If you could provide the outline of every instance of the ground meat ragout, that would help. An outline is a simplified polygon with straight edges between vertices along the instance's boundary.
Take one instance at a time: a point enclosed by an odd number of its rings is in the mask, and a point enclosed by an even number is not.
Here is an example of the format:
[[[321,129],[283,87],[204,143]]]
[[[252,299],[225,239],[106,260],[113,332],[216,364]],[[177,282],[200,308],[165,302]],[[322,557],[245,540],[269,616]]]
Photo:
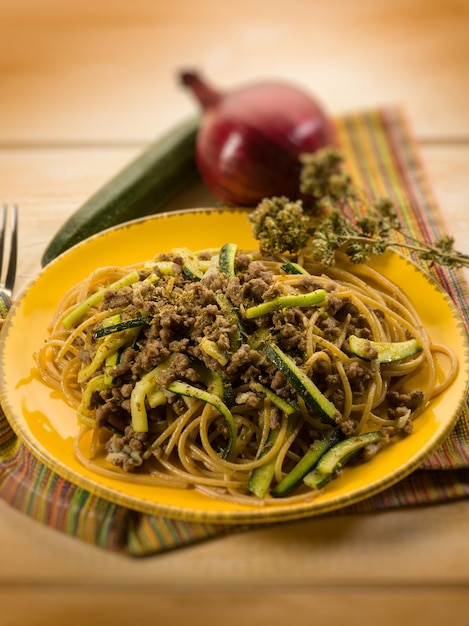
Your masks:
[[[100,310],[123,309],[123,320],[147,314],[152,320],[143,326],[138,336],[138,346],[126,347],[119,361],[109,372],[117,381],[113,388],[95,392],[92,401],[98,427],[106,426],[118,432],[108,440],[109,460],[130,472],[141,465],[140,452],[144,450],[147,437],[133,431],[130,425],[130,395],[136,381],[163,361],[171,354],[179,353],[170,371],[164,371],[159,382],[164,387],[174,380],[182,379],[195,383],[202,382],[193,364],[194,360],[204,363],[210,370],[217,371],[234,386],[247,385],[247,389],[235,396],[234,401],[254,407],[260,404],[259,394],[248,387],[254,380],[274,390],[282,399],[294,402],[295,391],[279,370],[260,351],[243,342],[234,352],[230,348],[230,336],[237,328],[226,318],[217,301],[216,294],[222,291],[237,310],[278,298],[281,291],[273,273],[260,260],[253,260],[245,253],[236,256],[236,276],[231,278],[224,274],[210,273],[197,282],[184,275],[182,256],[165,254],[156,259],[172,265],[171,275],[151,268],[160,278],[154,283],[143,282],[151,270],[141,271],[141,284],[138,289],[127,286],[106,292]],[[343,334],[341,349],[348,350],[346,340],[349,335],[358,332],[364,337],[370,336],[371,332],[364,315],[347,298],[334,296],[339,287],[332,281],[321,282],[305,275],[296,285],[302,293],[325,287],[328,297],[316,321],[317,328],[328,341],[335,341]],[[260,328],[268,328],[273,341],[300,364],[306,348],[305,328],[312,313],[317,307],[304,308],[290,307],[250,320],[243,320],[243,327],[248,337]],[[340,374],[330,365],[327,347],[314,366],[314,380],[319,389],[329,391],[331,399],[340,413],[344,403]],[[354,396],[362,395],[374,374],[368,364],[354,360],[343,367]],[[422,392],[411,394],[390,394],[389,415],[405,414],[417,406]],[[227,362],[222,365],[201,347],[201,338],[208,339],[227,355]],[[355,434],[358,419],[342,420],[339,416],[337,420],[345,435]],[[186,409],[183,398],[170,396],[168,401],[177,415]],[[273,406],[271,410],[270,428],[279,429],[281,421],[279,409]],[[160,408],[149,412],[150,421],[159,422]],[[95,355],[83,350],[81,357],[86,365]],[[409,419],[405,425],[406,433],[413,428]]]

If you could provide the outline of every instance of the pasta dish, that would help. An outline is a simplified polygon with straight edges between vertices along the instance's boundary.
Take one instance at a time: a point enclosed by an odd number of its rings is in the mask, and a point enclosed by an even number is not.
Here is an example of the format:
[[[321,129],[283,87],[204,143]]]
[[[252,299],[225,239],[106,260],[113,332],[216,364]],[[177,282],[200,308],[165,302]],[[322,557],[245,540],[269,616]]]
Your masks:
[[[412,433],[413,423],[435,397],[444,391],[456,376],[458,364],[450,348],[433,344],[409,299],[393,283],[367,265],[354,265],[338,252],[335,264],[326,268],[313,261],[306,248],[293,260],[266,256],[228,243],[220,248],[192,251],[182,247],[133,266],[99,268],[65,295],[56,310],[48,339],[35,355],[42,381],[60,392],[77,414],[76,454],[87,468],[128,480],[180,488],[194,488],[213,497],[265,505],[283,498],[296,501],[310,498],[350,465],[367,461],[384,447]],[[435,365],[437,352],[448,364],[444,377]]]

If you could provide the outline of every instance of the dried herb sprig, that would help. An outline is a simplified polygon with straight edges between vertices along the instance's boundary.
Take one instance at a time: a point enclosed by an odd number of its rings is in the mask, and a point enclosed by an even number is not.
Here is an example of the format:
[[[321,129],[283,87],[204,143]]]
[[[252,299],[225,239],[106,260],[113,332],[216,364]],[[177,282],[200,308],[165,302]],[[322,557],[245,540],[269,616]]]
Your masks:
[[[345,200],[354,199],[356,191],[349,174],[345,171],[343,156],[336,148],[327,147],[312,153],[302,153],[299,158],[301,164],[300,179],[300,189],[301,193],[314,199],[316,207],[318,202],[333,203],[341,203]]]
[[[364,263],[373,255],[383,254],[387,248],[405,248],[416,253],[419,258],[428,262],[450,268],[463,267],[469,267],[469,255],[463,254],[454,250],[454,239],[448,236],[443,237],[433,245],[422,242],[416,242],[414,238],[407,237],[407,241],[398,241],[390,238],[393,231],[398,231],[402,233],[402,229],[396,226],[394,221],[389,222],[382,216],[367,216],[359,218],[354,223],[347,219],[339,209],[332,209],[329,215],[321,220],[319,224],[312,230],[308,245],[311,249],[314,259],[326,265],[333,264],[335,251],[341,249],[350,259],[354,263]]]
[[[288,252],[296,253],[307,244],[308,240],[312,233],[308,226],[310,220],[301,201],[291,201],[285,197],[264,198],[249,215],[254,236],[260,242],[260,248],[273,254]]]
[[[250,215],[254,234],[264,250],[276,253],[288,252],[295,253],[307,244],[316,260],[327,266],[334,263],[335,252],[340,249],[355,263],[363,263],[373,255],[379,255],[389,248],[405,248],[412,251],[422,260],[450,268],[469,267],[469,255],[454,250],[454,238],[445,235],[433,244],[417,240],[404,232],[398,218],[393,202],[388,197],[372,202],[355,186],[345,168],[342,154],[335,148],[325,148],[314,153],[301,155],[301,169],[300,186],[302,194],[312,199],[312,203],[292,202],[285,198],[266,199]]]

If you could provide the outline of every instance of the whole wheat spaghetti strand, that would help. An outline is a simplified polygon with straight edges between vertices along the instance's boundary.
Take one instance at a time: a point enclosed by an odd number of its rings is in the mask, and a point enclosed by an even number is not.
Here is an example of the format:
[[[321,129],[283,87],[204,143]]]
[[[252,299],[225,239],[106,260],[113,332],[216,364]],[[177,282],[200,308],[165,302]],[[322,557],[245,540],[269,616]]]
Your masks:
[[[459,364],[455,355],[453,351],[446,346],[439,344],[431,344],[430,349],[432,353],[440,353],[445,355],[449,359],[450,363],[450,371],[445,377],[443,381],[435,386],[431,394],[432,398],[437,396],[444,392],[448,387],[456,376],[458,372],[459,368]]]

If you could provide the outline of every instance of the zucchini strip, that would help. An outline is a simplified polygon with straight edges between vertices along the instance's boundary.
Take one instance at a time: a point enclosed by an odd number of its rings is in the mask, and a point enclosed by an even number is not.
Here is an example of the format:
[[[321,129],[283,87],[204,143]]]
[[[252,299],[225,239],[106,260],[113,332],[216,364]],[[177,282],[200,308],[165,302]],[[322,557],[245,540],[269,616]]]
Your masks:
[[[233,390],[230,381],[224,378],[217,372],[210,369],[201,362],[197,361],[193,361],[192,366],[196,371],[202,383],[207,386],[207,391],[219,397],[227,407],[231,407],[233,400]]]
[[[271,490],[271,495],[275,497],[283,497],[293,490],[302,480],[316,465],[325,452],[340,441],[340,433],[336,430],[332,430],[324,439],[315,441],[310,448],[291,471]]]
[[[263,349],[264,353],[277,367],[283,374],[295,390],[304,401],[307,407],[320,417],[324,422],[336,425],[336,417],[340,414],[334,405],[319,389],[304,371],[299,368],[290,357],[283,353],[281,349],[273,343],[268,343]]]
[[[381,363],[390,363],[402,360],[419,352],[423,349],[421,345],[415,338],[406,341],[398,342],[379,342],[361,338],[355,335],[351,335],[348,340],[351,352],[355,355],[365,360],[370,361],[375,360]]]
[[[244,342],[243,335],[245,334],[237,311],[231,302],[223,292],[215,292],[215,299],[222,313],[229,323],[233,326],[234,330],[229,332],[230,346],[232,352],[236,352]]]
[[[252,384],[252,389],[267,396],[274,405],[284,413],[289,416],[294,414],[298,411],[298,407],[293,405],[289,403],[279,396],[272,390],[259,383]]]
[[[231,243],[227,243],[222,246],[220,250],[219,260],[219,264],[220,272],[224,273],[230,278],[234,278],[235,274],[235,260],[238,247],[237,244]]]
[[[150,396],[150,406],[156,402],[164,403],[160,393],[155,396],[156,391],[162,390],[162,388],[158,383],[158,377],[161,372],[172,367],[173,360],[177,357],[177,353],[172,353],[166,360],[149,372],[144,375],[135,385],[132,391],[130,398],[131,421],[132,427],[135,432],[148,432],[148,422],[146,406],[148,396]]]
[[[107,356],[105,359],[104,368],[104,376],[106,384],[110,385],[114,382],[114,378],[111,374],[112,369],[119,363],[120,355],[119,351],[115,351]]]
[[[308,473],[303,480],[304,484],[313,489],[319,489],[329,482],[339,470],[347,464],[350,460],[358,455],[367,445],[386,441],[385,435],[380,431],[373,431],[357,436],[352,436],[338,443],[328,450],[321,458],[315,469]]]
[[[270,460],[254,469],[251,474],[248,484],[248,490],[259,498],[264,498],[268,492],[274,475],[277,456],[276,454]],[[280,430],[270,430],[261,457],[265,455],[274,445],[279,437]]]
[[[106,380],[104,375],[98,375],[90,380],[87,384],[83,392],[81,402],[77,409],[77,417],[79,422],[88,428],[96,428],[96,422],[95,418],[89,415],[91,400],[94,393],[102,391],[110,386]]]
[[[281,269],[285,272],[289,274],[295,274],[310,275],[309,273],[304,267],[297,263],[290,261],[281,265]]]
[[[197,255],[187,248],[183,247],[184,248],[173,248],[172,253],[181,257],[183,262],[182,265],[182,272],[189,280],[194,281],[198,281],[203,277],[205,272],[200,263]]]
[[[287,307],[305,307],[319,304],[325,301],[326,297],[326,291],[323,289],[318,289],[312,292],[304,294],[298,294],[282,296],[249,308],[245,310],[244,317],[248,319],[253,319]]]
[[[213,406],[224,417],[228,430],[228,444],[223,453],[222,459],[228,459],[235,445],[237,437],[237,426],[233,416],[229,409],[219,396],[181,381],[174,381],[165,388],[169,391],[181,395],[192,397],[203,401]]]
[[[206,337],[203,337],[200,342],[200,346],[203,352],[215,360],[221,365],[223,366],[228,363],[228,356],[226,352],[220,349],[215,341],[211,340]]]
[[[131,285],[139,280],[140,276],[138,270],[133,271],[107,286],[95,292],[75,307],[65,316],[62,322],[64,328],[68,330],[78,321],[85,316],[88,311],[100,303],[108,290],[117,290],[125,286]]]
[[[269,460],[255,468],[252,472],[248,484],[248,490],[259,498],[264,498],[269,491],[275,471],[278,458],[285,441],[290,437],[297,423],[296,419],[284,415],[280,429],[271,429],[268,436],[260,457],[261,458],[267,455],[275,446],[280,436],[282,437],[278,449]]]
[[[139,328],[133,328],[121,332],[117,335],[115,334],[106,336],[98,347],[92,361],[78,372],[77,379],[79,383],[83,382],[91,377],[103,364],[110,355],[118,350],[122,347],[131,344],[135,339],[139,332]]]
[[[93,338],[96,339],[118,332],[132,328],[139,327],[149,323],[153,317],[150,316],[142,316],[126,320],[125,320],[101,327],[93,334]]]

